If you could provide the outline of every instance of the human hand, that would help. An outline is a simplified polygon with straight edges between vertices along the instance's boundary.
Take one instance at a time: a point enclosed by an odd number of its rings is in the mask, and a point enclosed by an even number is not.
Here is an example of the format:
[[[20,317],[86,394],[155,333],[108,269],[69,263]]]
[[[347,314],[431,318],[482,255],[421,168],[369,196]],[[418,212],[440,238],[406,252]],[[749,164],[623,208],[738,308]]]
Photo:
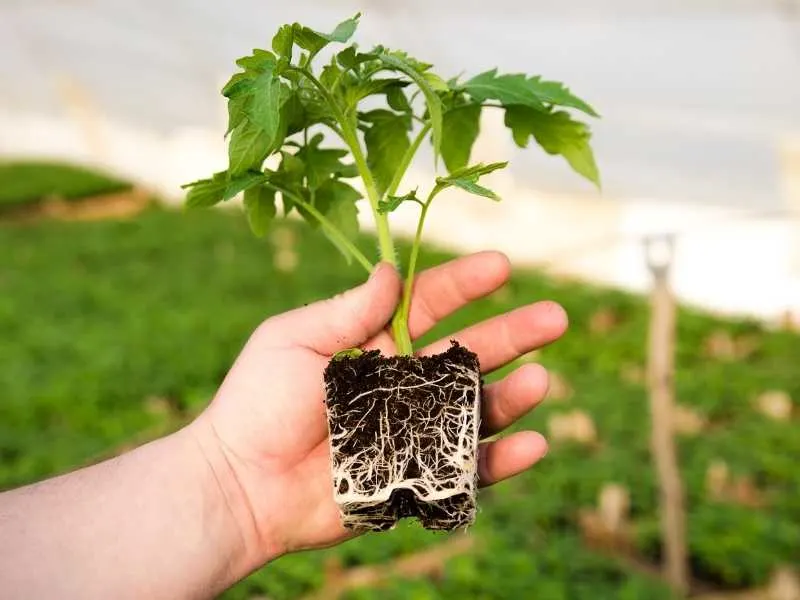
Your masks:
[[[333,353],[351,347],[380,350],[388,356],[396,351],[387,326],[400,299],[401,281],[394,268],[381,264],[366,283],[343,294],[266,320],[252,335],[207,410],[191,425],[241,535],[247,570],[252,570],[286,552],[330,546],[353,535],[342,527],[332,493],[324,397],[323,372]],[[419,338],[443,318],[476,299],[486,296],[504,284],[510,275],[509,261],[500,253],[484,252],[461,258],[421,273],[416,280],[408,324],[412,338]],[[568,320],[562,308],[551,302],[539,302],[481,322],[420,350],[421,355],[444,351],[454,338],[478,355],[483,372],[490,372],[532,350],[552,342],[565,332]],[[533,408],[545,396],[548,383],[546,370],[536,364],[525,364],[504,379],[486,386],[483,405],[483,437],[499,433]],[[534,432],[520,432],[481,445],[479,467],[481,486],[490,485],[526,470],[546,454],[547,444],[542,436]]]

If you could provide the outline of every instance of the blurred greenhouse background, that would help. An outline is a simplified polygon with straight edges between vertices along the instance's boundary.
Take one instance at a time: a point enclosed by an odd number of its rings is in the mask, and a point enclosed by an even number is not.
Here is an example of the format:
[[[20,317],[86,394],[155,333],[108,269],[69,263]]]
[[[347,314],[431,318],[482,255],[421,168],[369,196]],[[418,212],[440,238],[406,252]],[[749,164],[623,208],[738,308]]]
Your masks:
[[[519,270],[507,288],[443,324],[433,335],[535,299],[554,298],[570,311],[572,330],[562,342],[507,367],[493,378],[530,359],[542,363],[554,373],[549,402],[524,422],[550,434],[554,446],[541,468],[483,494],[481,515],[468,540],[428,534],[412,524],[324,552],[287,557],[257,573],[229,594],[240,598],[672,598],[657,568],[661,557],[657,484],[650,464],[648,391],[645,373],[651,280],[642,245],[648,235],[671,234],[677,242],[671,281],[682,306],[678,317],[675,428],[687,502],[692,594],[708,598],[800,599],[800,473],[795,465],[800,452],[800,5],[799,0],[460,0],[299,0],[283,3],[239,1],[4,0],[0,8],[0,390],[0,490],[19,485],[117,452],[178,426],[204,406],[249,332],[267,315],[338,292],[360,279],[314,234],[294,222],[276,229],[265,242],[252,239],[240,214],[181,213],[181,185],[225,167],[225,106],[219,93],[238,57],[268,44],[278,25],[296,20],[322,30],[360,10],[359,42],[405,49],[447,77],[497,67],[564,81],[603,115],[591,125],[604,188],[598,192],[570,173],[562,159],[517,149],[500,122],[485,118],[473,160],[511,160],[510,169],[494,178],[501,205],[452,195],[430,213],[425,261],[430,265],[458,252],[490,248],[506,251]],[[374,586],[335,589],[358,568],[379,574]],[[398,211],[398,230],[407,234],[415,224],[413,212]],[[434,173],[420,164],[408,182],[428,183]],[[402,561],[422,553],[415,571]]]

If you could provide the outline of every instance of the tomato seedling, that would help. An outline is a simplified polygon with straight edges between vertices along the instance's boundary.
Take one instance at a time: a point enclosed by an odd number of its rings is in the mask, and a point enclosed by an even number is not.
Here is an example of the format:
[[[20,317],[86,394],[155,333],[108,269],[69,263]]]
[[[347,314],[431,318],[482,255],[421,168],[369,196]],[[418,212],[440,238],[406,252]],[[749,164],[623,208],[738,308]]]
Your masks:
[[[399,517],[415,516],[430,529],[452,529],[474,521],[482,382],[477,355],[457,344],[436,357],[416,358],[407,326],[412,290],[425,220],[434,200],[449,189],[459,189],[497,202],[498,196],[480,182],[483,177],[506,166],[505,162],[470,164],[471,150],[479,134],[482,110],[500,110],[516,144],[524,149],[532,138],[546,153],[562,156],[574,170],[599,186],[599,175],[591,147],[589,126],[574,117],[574,111],[597,118],[595,110],[561,83],[519,73],[501,74],[495,68],[466,79],[442,79],[429,64],[380,45],[364,52],[352,42],[361,14],[339,23],[331,33],[321,33],[298,23],[282,25],[273,38],[271,50],[258,49],[235,62],[240,68],[221,90],[228,106],[228,168],[186,186],[188,207],[208,207],[243,194],[243,207],[254,234],[264,236],[280,212],[283,218],[295,213],[323,232],[345,257],[371,271],[374,265],[358,246],[358,202],[365,199],[375,223],[380,259],[402,269],[390,228],[390,215],[404,202],[419,205],[418,227],[405,266],[403,296],[391,324],[398,355],[385,357],[373,352],[346,351],[332,358],[325,373],[334,494],[346,526],[355,529],[383,530],[394,525]],[[431,145],[435,170],[440,172],[426,192],[400,190],[405,174],[425,142]]]

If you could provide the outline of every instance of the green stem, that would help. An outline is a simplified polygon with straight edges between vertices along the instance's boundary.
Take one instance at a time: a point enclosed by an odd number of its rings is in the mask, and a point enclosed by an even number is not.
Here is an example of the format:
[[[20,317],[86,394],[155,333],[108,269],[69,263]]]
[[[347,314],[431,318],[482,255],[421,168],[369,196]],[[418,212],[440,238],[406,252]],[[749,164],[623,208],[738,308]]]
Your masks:
[[[351,256],[371,274],[374,267],[363,253],[337,227],[312,205],[307,202],[301,197],[280,187],[267,182],[264,185],[286,196],[313,216],[328,233],[333,238],[344,248],[349,252]]]
[[[306,69],[291,67],[309,80],[323,96],[333,112],[336,119],[340,124],[342,137],[353,155],[356,166],[363,181],[376,224],[381,259],[388,262],[397,267],[397,259],[393,240],[389,229],[388,218],[377,210],[380,199],[372,173],[369,168],[360,143],[354,123],[346,116],[336,100],[319,80],[310,72]]]
[[[291,67],[309,80],[318,90],[330,107],[341,127],[342,138],[352,153],[356,167],[364,183],[367,196],[375,221],[381,259],[389,263],[396,268],[399,266],[387,216],[378,210],[380,198],[374,178],[368,165],[357,134],[355,124],[343,111],[334,97],[311,72],[306,69]],[[396,312],[392,322],[393,337],[399,353],[403,355],[410,355],[414,352],[408,329],[407,319],[401,319]]]
[[[406,333],[408,335],[408,323],[410,312],[410,308],[417,261],[419,253],[424,225],[427,214],[433,199],[441,192],[443,188],[437,185],[430,193],[425,202],[421,203],[422,207],[417,226],[414,239],[409,258],[409,262],[405,279],[401,303],[393,318],[392,324],[394,329],[395,323],[400,323],[404,325]],[[398,343],[398,349],[401,354],[411,355],[413,351],[411,347],[411,342],[409,337],[408,344],[408,351],[403,351]]]
[[[422,142],[429,132],[431,128],[430,123],[426,123],[420,131],[404,155],[399,164],[392,180],[387,190],[387,195],[396,195],[398,188]]]

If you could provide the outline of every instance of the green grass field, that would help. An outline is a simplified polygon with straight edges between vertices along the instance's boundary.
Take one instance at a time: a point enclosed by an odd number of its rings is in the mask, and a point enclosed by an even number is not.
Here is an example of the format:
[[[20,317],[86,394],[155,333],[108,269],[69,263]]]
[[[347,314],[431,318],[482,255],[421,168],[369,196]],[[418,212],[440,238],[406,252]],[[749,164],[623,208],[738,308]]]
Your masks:
[[[56,196],[64,200],[72,200],[94,195],[121,191],[131,188],[130,184],[111,176],[78,166],[42,161],[16,161],[0,163],[0,212],[12,208],[37,203],[49,197]]]
[[[252,238],[241,215],[215,212],[182,213],[151,209],[132,221],[86,223],[41,222],[33,225],[0,225],[0,420],[0,490],[19,485],[81,465],[129,442],[169,430],[207,402],[251,330],[267,316],[338,292],[360,281],[358,268],[347,268],[323,238],[300,227],[284,225],[265,241]],[[666,587],[588,549],[581,539],[577,511],[595,504],[600,486],[613,481],[630,488],[639,551],[650,559],[658,558],[657,497],[649,456],[647,398],[644,387],[623,374],[642,364],[648,312],[641,298],[518,270],[507,288],[446,320],[427,339],[525,303],[545,298],[560,301],[570,313],[571,329],[562,341],[542,351],[536,359],[568,381],[575,393],[570,399],[549,401],[523,422],[546,432],[548,417],[581,408],[593,418],[600,442],[594,447],[557,442],[537,469],[481,495],[481,511],[472,532],[479,542],[475,550],[448,562],[441,578],[391,582],[384,588],[355,591],[345,598],[418,599],[440,598],[669,599]],[[800,399],[800,337],[784,332],[768,332],[755,323],[726,321],[685,310],[680,313],[677,384],[679,400],[709,419],[710,425],[698,435],[680,437],[680,458],[688,492],[691,558],[695,577],[729,588],[761,584],[776,565],[800,560],[800,430],[795,422],[771,421],[752,408],[752,397],[767,389],[783,390]],[[347,566],[377,563],[442,543],[448,538],[407,523],[391,533],[363,537],[332,550],[286,557],[258,572],[228,593],[230,599],[264,595],[275,600],[301,597],[322,585],[324,560],[335,555]],[[710,499],[705,491],[706,470],[716,460],[725,460],[735,476],[749,476],[767,500],[762,509]],[[752,350],[742,362],[709,357],[704,349],[709,335],[719,331],[750,340]],[[275,247],[289,244],[300,260],[296,271],[277,269]],[[619,322],[602,334],[590,325],[598,310],[611,311]],[[432,264],[449,258],[449,254],[426,248],[423,263]],[[363,248],[374,248],[374,241],[364,238]]]

